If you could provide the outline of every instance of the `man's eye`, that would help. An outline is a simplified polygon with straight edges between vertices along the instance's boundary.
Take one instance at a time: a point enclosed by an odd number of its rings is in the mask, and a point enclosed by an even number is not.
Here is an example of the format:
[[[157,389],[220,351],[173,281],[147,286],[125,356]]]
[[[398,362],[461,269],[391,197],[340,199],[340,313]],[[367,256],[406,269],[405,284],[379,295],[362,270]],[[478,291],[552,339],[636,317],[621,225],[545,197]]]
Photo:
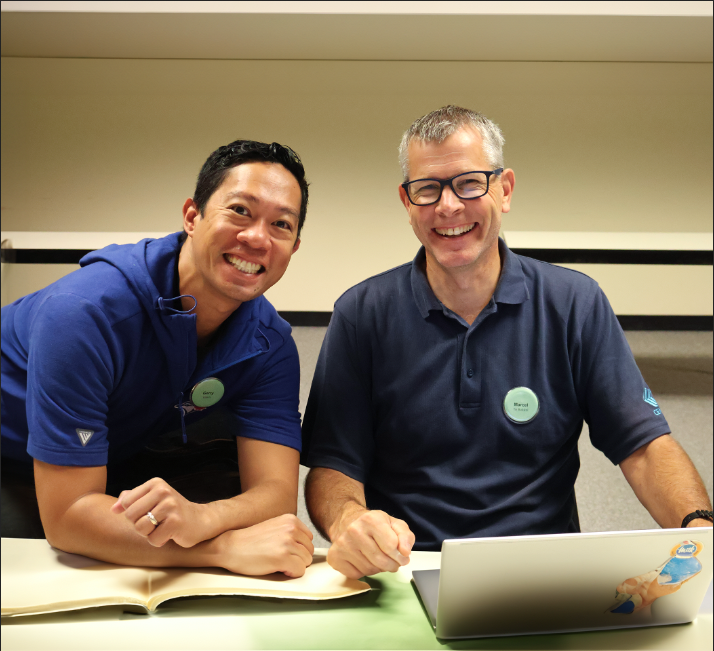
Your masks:
[[[456,186],[459,191],[474,191],[479,190],[485,187],[485,183],[477,180],[471,179],[467,179],[457,183]]]
[[[240,205],[234,206],[230,209],[240,215],[247,215],[248,213],[247,209],[243,206]]]
[[[284,220],[280,220],[276,222],[275,223],[279,228],[287,230],[292,230],[292,224],[289,222]]]

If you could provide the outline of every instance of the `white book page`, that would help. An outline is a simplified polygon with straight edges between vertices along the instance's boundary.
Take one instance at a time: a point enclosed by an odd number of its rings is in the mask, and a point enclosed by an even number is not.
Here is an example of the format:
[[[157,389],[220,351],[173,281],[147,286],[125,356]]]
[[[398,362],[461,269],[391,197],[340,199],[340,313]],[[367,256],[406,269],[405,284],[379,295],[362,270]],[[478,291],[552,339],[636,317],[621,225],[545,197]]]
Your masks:
[[[114,604],[135,604],[147,606],[149,595],[149,571],[145,569],[119,566],[56,550],[45,540],[15,539],[2,539],[1,585],[0,594],[3,615],[35,614]]]
[[[177,597],[208,595],[247,595],[316,600],[340,598],[368,591],[368,583],[347,578],[330,567],[326,561],[326,550],[317,550],[312,564],[303,577],[291,579],[280,573],[259,577],[242,576],[217,568],[183,569],[136,568],[110,564],[54,549],[44,540],[2,539],[2,575],[1,598],[3,616],[44,613],[115,604],[136,604],[152,610],[165,600]]]
[[[340,598],[368,591],[371,587],[365,582],[347,578],[329,566],[326,560],[326,549],[316,549],[313,558],[313,562],[302,577],[290,578],[281,573],[258,577],[239,575],[217,568],[196,569],[189,572],[179,569],[153,570],[151,574],[151,591],[152,597],[149,606],[152,610],[160,603],[168,599],[181,596],[204,595],[249,595],[296,599],[321,600]]]

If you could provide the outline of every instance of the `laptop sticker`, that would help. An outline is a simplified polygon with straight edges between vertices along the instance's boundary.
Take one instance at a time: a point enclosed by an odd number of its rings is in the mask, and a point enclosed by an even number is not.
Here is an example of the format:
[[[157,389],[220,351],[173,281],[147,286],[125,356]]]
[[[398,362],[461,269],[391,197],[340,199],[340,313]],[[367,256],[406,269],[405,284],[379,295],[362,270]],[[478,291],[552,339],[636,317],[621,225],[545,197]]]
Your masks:
[[[650,606],[656,599],[673,593],[679,590],[682,585],[697,575],[702,569],[701,562],[696,557],[703,548],[703,543],[687,540],[675,546],[670,552],[670,558],[657,568],[641,575],[627,579],[617,586],[615,602],[604,612],[620,614],[631,614]]]

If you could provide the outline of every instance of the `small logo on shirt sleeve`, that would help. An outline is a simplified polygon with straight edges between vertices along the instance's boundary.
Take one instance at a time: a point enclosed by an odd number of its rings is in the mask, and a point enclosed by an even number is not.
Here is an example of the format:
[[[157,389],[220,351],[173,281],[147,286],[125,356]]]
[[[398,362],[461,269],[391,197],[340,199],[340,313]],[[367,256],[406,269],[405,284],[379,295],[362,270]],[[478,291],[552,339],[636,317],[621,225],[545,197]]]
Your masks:
[[[654,398],[650,389],[645,387],[643,394],[643,400],[647,403],[654,407],[655,407],[654,414],[657,415],[661,415],[661,410],[658,405],[657,401]]]
[[[89,441],[95,432],[91,430],[81,429],[76,429],[77,434],[83,447],[86,446]]]

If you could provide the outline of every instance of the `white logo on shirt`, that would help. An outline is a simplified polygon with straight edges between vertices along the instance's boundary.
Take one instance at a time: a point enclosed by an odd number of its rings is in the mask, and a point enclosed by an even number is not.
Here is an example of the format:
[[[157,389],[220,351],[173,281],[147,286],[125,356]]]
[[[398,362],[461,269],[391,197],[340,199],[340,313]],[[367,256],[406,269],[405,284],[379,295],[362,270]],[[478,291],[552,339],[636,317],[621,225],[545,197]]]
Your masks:
[[[87,445],[87,444],[95,432],[91,430],[76,429],[77,434],[83,447]]]

